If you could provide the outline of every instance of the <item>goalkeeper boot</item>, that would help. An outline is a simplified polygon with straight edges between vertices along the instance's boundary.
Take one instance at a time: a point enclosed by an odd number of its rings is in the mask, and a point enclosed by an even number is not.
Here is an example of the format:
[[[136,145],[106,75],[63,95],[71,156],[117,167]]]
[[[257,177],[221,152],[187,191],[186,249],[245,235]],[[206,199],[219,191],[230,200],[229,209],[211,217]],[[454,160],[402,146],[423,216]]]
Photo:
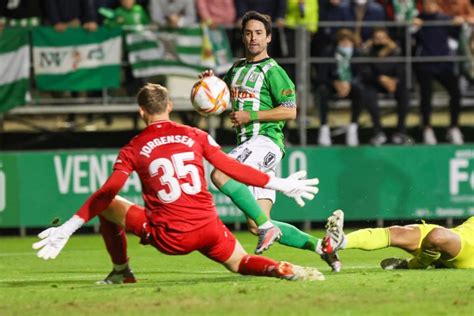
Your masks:
[[[261,229],[259,228],[257,233],[258,235],[258,241],[257,246],[255,250],[255,254],[259,254],[263,253],[263,251],[267,250],[274,242],[279,240],[281,238],[282,234],[282,233],[279,227],[275,226],[271,226],[271,227],[265,229]]]
[[[128,266],[122,270],[118,271],[114,269],[109,273],[105,279],[100,281],[96,282],[96,284],[115,284],[132,283],[136,283],[136,279],[134,275],[132,270]]]
[[[287,280],[292,281],[320,281],[325,280],[324,275],[315,268],[309,267],[305,267],[292,264],[291,263],[283,261],[279,263],[277,274],[277,277]]]
[[[323,254],[331,254],[335,252],[344,246],[346,242],[346,238],[343,230],[344,218],[344,214],[342,210],[336,210],[328,219],[326,226],[326,234],[322,241],[322,248],[321,250]]]
[[[331,268],[333,272],[340,272],[342,264],[336,251],[332,253],[324,253],[320,255],[321,259],[327,263]]]
[[[404,269],[408,269],[408,259],[391,257],[392,258],[387,258],[382,260],[380,263],[381,267],[385,270]]]

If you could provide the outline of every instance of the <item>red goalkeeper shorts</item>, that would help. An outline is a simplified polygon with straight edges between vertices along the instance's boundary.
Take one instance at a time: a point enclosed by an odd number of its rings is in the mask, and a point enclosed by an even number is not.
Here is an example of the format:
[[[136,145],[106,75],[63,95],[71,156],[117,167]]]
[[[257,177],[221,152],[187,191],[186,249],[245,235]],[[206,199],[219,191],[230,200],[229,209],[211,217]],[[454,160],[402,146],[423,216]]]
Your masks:
[[[128,211],[126,215],[126,230],[133,233],[140,238],[142,244],[149,244],[153,246],[163,253],[170,255],[184,255],[196,250],[211,259],[220,263],[223,263],[229,259],[235,249],[236,240],[233,235],[218,217],[213,221],[195,230],[186,232],[181,232],[167,229],[165,226],[151,226],[149,221],[146,216],[144,208],[134,204]]]

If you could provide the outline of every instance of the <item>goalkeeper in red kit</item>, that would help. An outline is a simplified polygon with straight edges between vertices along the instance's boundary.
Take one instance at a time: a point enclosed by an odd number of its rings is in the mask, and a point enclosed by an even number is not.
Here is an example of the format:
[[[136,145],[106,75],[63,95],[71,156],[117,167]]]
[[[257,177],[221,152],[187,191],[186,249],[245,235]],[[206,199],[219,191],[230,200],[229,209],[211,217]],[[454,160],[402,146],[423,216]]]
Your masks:
[[[231,271],[245,275],[267,276],[291,280],[323,280],[323,275],[314,268],[302,267],[285,262],[278,262],[265,257],[247,254],[240,244],[218,217],[212,196],[207,188],[203,163],[204,157],[215,167],[235,179],[249,185],[278,190],[300,202],[303,198],[311,200],[317,192],[318,179],[303,179],[305,172],[298,172],[284,179],[270,176],[240,163],[222,152],[219,145],[204,131],[170,121],[169,114],[172,108],[167,89],[157,84],[147,84],[138,93],[139,112],[148,127],[122,148],[114,165],[112,174],[100,189],[91,196],[73,217],[59,227],[52,227],[38,234],[41,240],[32,246],[38,250],[37,256],[46,260],[56,258],[73,233],[92,218],[99,215],[105,244],[114,264],[114,269],[105,280],[106,283],[136,282],[128,263],[125,230],[139,236],[141,244],[149,244],[165,254],[174,255],[183,255],[197,250],[209,258],[222,264]],[[142,184],[142,195],[146,207],[135,205],[120,197],[116,196],[133,170],[137,172]]]

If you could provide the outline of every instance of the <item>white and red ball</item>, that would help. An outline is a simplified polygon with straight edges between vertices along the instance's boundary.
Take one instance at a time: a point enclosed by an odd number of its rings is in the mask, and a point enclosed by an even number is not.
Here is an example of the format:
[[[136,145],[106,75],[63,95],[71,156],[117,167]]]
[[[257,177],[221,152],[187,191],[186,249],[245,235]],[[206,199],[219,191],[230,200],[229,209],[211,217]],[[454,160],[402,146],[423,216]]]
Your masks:
[[[201,115],[206,116],[218,115],[230,107],[230,92],[225,82],[216,76],[207,76],[195,83],[191,90],[191,102],[193,106]]]

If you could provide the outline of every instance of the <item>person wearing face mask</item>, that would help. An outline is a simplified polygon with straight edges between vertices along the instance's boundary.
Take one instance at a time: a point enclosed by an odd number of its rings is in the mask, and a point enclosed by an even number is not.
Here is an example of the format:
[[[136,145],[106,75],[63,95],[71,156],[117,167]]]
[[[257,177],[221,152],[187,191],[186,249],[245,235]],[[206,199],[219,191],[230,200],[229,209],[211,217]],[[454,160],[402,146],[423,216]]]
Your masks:
[[[463,136],[458,126],[461,109],[461,94],[459,84],[459,74],[456,73],[454,62],[421,62],[414,65],[415,72],[418,79],[420,90],[420,108],[422,116],[423,138],[425,144],[433,145],[437,143],[437,139],[431,125],[432,100],[433,88],[433,81],[437,81],[445,88],[449,95],[450,118],[451,122],[446,137],[448,141],[454,144],[463,144]],[[419,28],[415,35],[416,46],[415,55],[428,57],[433,56],[451,56],[451,51],[448,42],[450,38],[458,39],[460,31],[459,25],[463,23],[463,19],[452,18],[442,13],[436,0],[426,0],[423,12],[418,18],[414,19],[414,25]],[[443,25],[427,26],[423,24],[426,22],[435,22],[437,21],[452,22],[452,25]]]
[[[352,0],[349,10],[349,16],[351,21],[356,21],[356,25],[354,29],[356,41],[357,46],[371,37],[373,29],[373,27],[362,27],[362,23],[369,22],[377,22],[386,21],[385,13],[382,6],[378,3],[371,0]]]
[[[376,63],[371,63],[369,68],[374,84],[367,87],[364,93],[367,98],[371,99],[371,104],[378,104],[378,92],[387,93],[393,96],[397,103],[397,112],[398,122],[396,132],[392,137],[393,144],[409,144],[413,143],[413,139],[406,134],[405,120],[408,108],[408,97],[409,95],[405,80],[405,69],[403,64],[397,63],[378,62]],[[367,55],[381,61],[388,57],[401,56],[401,51],[396,42],[391,39],[386,29],[381,27],[375,28],[371,39],[367,41],[364,45]],[[372,138],[371,143],[375,145],[380,145],[388,141],[385,135],[381,130]],[[374,125],[381,125],[380,122]]]
[[[317,78],[315,81],[315,104],[319,104],[321,126],[319,132],[318,143],[323,146],[329,146],[332,144],[328,122],[328,118],[329,102],[331,98],[344,99],[349,99],[351,102],[351,122],[347,128],[346,137],[346,144],[350,146],[356,146],[359,144],[358,131],[358,120],[360,115],[362,104],[367,104],[370,113],[374,122],[381,121],[373,116],[378,114],[372,110],[376,109],[376,104],[369,104],[369,100],[364,100],[363,93],[365,86],[372,84],[367,76],[367,66],[363,64],[350,62],[352,58],[360,56],[359,52],[355,47],[354,33],[348,29],[340,29],[336,35],[336,45],[332,47],[328,47],[324,56],[334,58],[335,63],[322,63],[318,65]],[[379,125],[375,129],[380,129]]]

